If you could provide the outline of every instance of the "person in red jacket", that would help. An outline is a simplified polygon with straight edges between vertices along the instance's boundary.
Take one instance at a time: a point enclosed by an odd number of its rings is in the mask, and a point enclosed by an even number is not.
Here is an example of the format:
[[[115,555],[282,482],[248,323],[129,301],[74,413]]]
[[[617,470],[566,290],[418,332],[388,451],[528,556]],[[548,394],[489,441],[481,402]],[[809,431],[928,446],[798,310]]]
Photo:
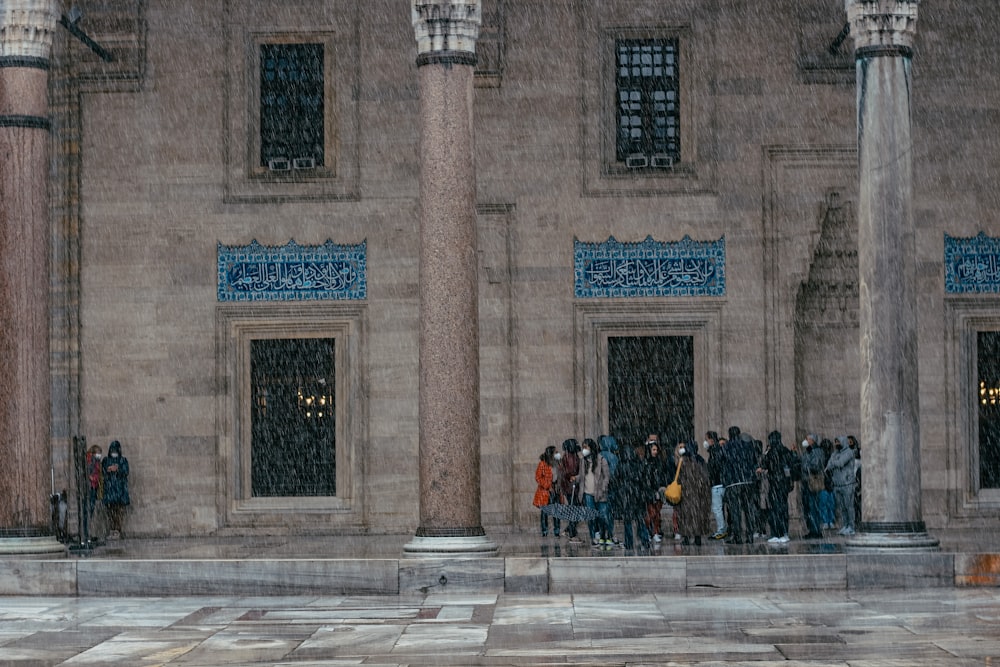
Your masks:
[[[540,459],[535,472],[535,478],[537,485],[533,500],[533,505],[538,508],[558,501],[554,497],[555,492],[553,471],[555,450],[555,446],[548,446],[538,459]],[[540,512],[540,520],[541,534],[544,538],[548,533],[548,515],[544,512]],[[559,535],[560,527],[560,520],[553,517],[553,528],[555,537]]]

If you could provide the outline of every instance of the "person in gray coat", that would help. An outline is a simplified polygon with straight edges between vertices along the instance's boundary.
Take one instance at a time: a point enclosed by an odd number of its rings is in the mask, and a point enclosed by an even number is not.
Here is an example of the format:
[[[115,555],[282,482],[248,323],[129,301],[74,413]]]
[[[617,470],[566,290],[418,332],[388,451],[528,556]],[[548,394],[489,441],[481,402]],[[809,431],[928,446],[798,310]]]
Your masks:
[[[841,519],[842,527],[838,534],[845,535],[855,535],[855,513],[854,502],[855,480],[855,459],[853,450],[849,447],[847,436],[837,436],[835,450],[830,457],[826,467],[831,476],[837,511]]]

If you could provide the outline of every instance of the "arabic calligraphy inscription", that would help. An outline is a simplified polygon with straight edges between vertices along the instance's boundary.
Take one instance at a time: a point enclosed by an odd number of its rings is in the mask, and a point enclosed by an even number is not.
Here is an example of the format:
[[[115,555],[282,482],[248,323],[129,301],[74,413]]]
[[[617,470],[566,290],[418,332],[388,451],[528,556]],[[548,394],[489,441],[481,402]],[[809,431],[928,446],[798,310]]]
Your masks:
[[[944,242],[945,289],[947,293],[961,294],[966,293],[1000,293],[1000,238],[986,236],[984,232],[980,232],[976,237],[966,238],[956,238],[945,234]]]
[[[648,236],[644,241],[636,243],[620,243],[613,237],[602,243],[585,243],[574,240],[575,296],[581,298],[703,296],[721,296],[725,294],[725,237],[709,242],[692,241],[687,235],[679,242],[658,242]]]
[[[255,240],[246,246],[230,246],[218,245],[218,301],[358,300],[366,298],[366,241],[356,245],[337,245],[329,241],[320,246],[301,246],[292,241],[284,246],[262,246]]]

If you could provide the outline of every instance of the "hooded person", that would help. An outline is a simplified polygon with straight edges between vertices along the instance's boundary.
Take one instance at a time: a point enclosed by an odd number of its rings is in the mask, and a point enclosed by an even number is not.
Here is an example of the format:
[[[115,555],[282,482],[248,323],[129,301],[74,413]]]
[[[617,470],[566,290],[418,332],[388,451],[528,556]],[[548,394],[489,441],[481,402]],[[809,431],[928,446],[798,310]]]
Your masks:
[[[854,525],[855,519],[854,496],[855,474],[856,476],[854,451],[850,448],[847,435],[837,436],[833,451],[826,466],[826,470],[830,473],[837,511],[840,515],[842,527],[839,533],[843,535],[853,535],[855,531]]]
[[[562,455],[559,461],[557,477],[558,477],[559,491],[562,497],[562,503],[574,505],[580,504],[582,500],[579,481],[580,463],[580,445],[576,439],[568,438],[562,444]],[[577,522],[569,521],[566,532],[571,540],[577,540]]]
[[[617,440],[612,435],[602,435],[597,439],[600,453],[607,463],[609,484],[607,501],[603,503],[598,503],[598,508],[601,513],[601,541],[605,546],[614,544],[614,522],[612,493],[610,487],[610,479],[614,474],[620,462]]]
[[[797,466],[795,454],[784,445],[780,431],[772,431],[768,436],[767,448],[764,454],[759,473],[767,479],[767,492],[768,520],[771,530],[771,536],[767,543],[774,544],[787,543],[789,528],[788,495],[793,488],[792,471]]]
[[[120,537],[124,521],[125,509],[130,503],[130,499],[128,479],[129,475],[129,464],[127,459],[122,453],[122,448],[119,441],[115,440],[110,443],[107,456],[101,461],[103,481],[103,501],[108,513],[110,527],[109,538],[116,539]]]
[[[806,523],[805,539],[818,539],[823,537],[822,531],[821,494],[824,490],[824,470],[826,463],[825,454],[817,442],[815,435],[811,434],[802,441],[801,465],[802,473],[801,496],[803,517]]]
[[[643,445],[635,447],[625,446],[621,452],[619,464],[611,477],[609,485],[609,494],[613,516],[621,519],[623,523],[623,547],[630,551],[635,545],[633,536],[637,537],[641,547],[649,547],[650,536],[644,522],[647,496],[645,481],[645,467],[637,452]]]
[[[730,438],[726,446],[725,466],[723,472],[726,489],[725,498],[729,513],[729,536],[725,541],[732,544],[751,543],[754,529],[755,509],[754,495],[757,487],[757,466],[756,455],[752,439],[740,431],[739,427],[734,426],[729,429]]]
[[[682,490],[680,503],[675,506],[677,517],[677,529],[682,538],[682,545],[688,545],[693,536],[695,545],[702,545],[702,536],[711,534],[711,483],[706,465],[697,455],[697,445],[694,441],[678,444],[675,450],[675,457],[678,462],[677,478]]]

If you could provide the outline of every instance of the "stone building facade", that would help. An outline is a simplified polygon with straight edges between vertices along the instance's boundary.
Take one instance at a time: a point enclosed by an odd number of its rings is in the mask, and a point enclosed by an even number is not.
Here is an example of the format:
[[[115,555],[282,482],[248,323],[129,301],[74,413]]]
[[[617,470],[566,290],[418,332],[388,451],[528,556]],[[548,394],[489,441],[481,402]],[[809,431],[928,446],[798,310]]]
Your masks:
[[[56,485],[73,487],[73,438],[103,445],[119,439],[132,465],[131,535],[413,532],[418,520],[419,141],[416,49],[410,12],[400,2],[327,0],[281,2],[108,0],[85,3],[77,26],[114,56],[109,62],[63,30],[54,42],[49,86],[52,123],[52,455]],[[544,446],[613,432],[623,444],[659,429],[669,438],[695,436],[735,424],[759,438],[777,428],[789,444],[812,432],[832,436],[860,431],[856,69],[842,1],[794,0],[754,3],[693,0],[483,0],[473,101],[479,277],[481,519],[488,532],[535,528],[533,469]],[[992,390],[1000,391],[1000,200],[1000,75],[992,37],[1000,25],[992,0],[923,4],[913,54],[913,145],[920,428],[923,516],[928,526],[994,526],[1000,515],[1000,454]],[[282,100],[282,80],[296,100]]]

